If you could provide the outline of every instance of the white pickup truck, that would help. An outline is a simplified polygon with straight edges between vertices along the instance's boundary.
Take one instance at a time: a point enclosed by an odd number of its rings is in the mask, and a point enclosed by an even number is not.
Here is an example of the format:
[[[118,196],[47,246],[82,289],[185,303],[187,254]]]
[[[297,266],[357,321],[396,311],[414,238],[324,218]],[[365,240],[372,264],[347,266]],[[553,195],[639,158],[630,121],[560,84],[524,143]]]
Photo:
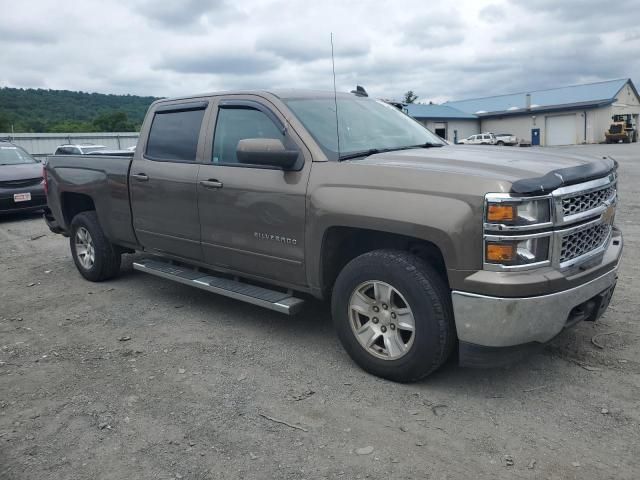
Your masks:
[[[484,133],[482,134],[472,135],[465,139],[462,139],[458,141],[459,144],[482,145],[496,145],[497,141],[496,137],[490,133]]]
[[[496,140],[496,145],[501,146],[507,145],[510,146],[517,145],[518,141],[517,137],[511,134],[507,133],[503,133],[499,134],[492,134]]]

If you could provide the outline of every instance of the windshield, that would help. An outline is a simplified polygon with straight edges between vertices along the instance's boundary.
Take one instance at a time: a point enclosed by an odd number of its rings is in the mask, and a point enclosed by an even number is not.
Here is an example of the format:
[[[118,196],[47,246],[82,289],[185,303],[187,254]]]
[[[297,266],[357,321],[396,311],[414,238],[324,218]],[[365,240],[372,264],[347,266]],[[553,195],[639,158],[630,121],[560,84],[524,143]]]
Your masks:
[[[0,146],[0,165],[12,165],[25,164],[36,163],[38,162],[25,151],[18,147],[14,146]]]
[[[104,150],[107,148],[104,146],[93,146],[91,147],[81,147],[81,149],[85,154],[99,151]]]
[[[354,97],[337,97],[339,134],[339,150],[340,156],[372,150],[391,150],[420,145],[431,144],[443,145],[442,140],[410,117],[401,112],[395,107],[384,102],[368,98]],[[330,159],[338,159],[338,144],[336,132],[335,98],[322,98],[290,99],[284,101],[314,138]]]

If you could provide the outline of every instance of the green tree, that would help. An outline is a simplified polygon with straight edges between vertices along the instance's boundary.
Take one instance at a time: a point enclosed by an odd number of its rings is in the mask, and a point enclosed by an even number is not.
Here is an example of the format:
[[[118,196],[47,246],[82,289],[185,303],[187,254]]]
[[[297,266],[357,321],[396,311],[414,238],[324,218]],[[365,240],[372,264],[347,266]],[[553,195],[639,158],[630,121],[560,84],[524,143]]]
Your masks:
[[[97,131],[112,132],[126,132],[135,130],[135,125],[131,122],[129,122],[126,112],[122,111],[116,111],[114,112],[103,113],[93,120],[93,124]]]
[[[0,87],[0,127],[0,131],[11,131],[12,124],[16,132],[58,132],[65,126],[80,131],[90,132],[100,130],[106,126],[108,131],[119,130],[137,130],[140,125],[149,106],[157,98],[126,95],[117,95],[66,91],[62,90],[28,89]],[[125,113],[124,124],[121,115],[105,122],[98,120],[99,128],[92,123],[95,119],[116,112]]]
[[[9,118],[5,113],[1,112],[0,113],[0,132],[10,132],[11,130],[11,123]]]
[[[49,132],[56,133],[60,133],[73,132],[77,133],[88,132],[96,131],[94,126],[90,123],[86,122],[72,121],[67,120],[53,124],[48,128]]]
[[[415,95],[413,91],[411,90],[410,90],[405,93],[403,98],[403,102],[407,104],[412,104],[418,99],[418,95]]]

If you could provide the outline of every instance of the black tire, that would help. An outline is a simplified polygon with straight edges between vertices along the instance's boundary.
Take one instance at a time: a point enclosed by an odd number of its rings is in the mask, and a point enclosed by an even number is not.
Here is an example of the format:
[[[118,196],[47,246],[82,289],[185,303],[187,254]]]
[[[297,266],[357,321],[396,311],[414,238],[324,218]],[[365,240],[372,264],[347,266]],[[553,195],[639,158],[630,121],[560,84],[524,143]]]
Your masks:
[[[97,215],[95,211],[84,211],[75,216],[71,222],[70,241],[70,246],[73,259],[78,270],[85,279],[95,282],[107,280],[117,276],[120,270],[121,258],[121,254],[117,247],[110,242],[106,237],[99,223]],[[95,259],[90,267],[85,266],[79,257],[76,248],[76,239],[79,231],[83,227],[89,234],[92,242]]]
[[[332,316],[339,339],[347,352],[360,367],[372,374],[398,382],[411,382],[420,380],[439,368],[449,357],[455,344],[456,338],[449,288],[434,268],[418,257],[404,251],[390,250],[377,250],[359,256],[346,265],[340,273],[334,285],[332,299]],[[404,297],[413,314],[415,325],[413,343],[402,357],[393,360],[379,358],[360,344],[351,326],[350,299],[357,287],[368,281],[378,281],[388,283]]]
[[[503,146],[506,144],[502,141],[498,141],[497,144],[499,146]]]

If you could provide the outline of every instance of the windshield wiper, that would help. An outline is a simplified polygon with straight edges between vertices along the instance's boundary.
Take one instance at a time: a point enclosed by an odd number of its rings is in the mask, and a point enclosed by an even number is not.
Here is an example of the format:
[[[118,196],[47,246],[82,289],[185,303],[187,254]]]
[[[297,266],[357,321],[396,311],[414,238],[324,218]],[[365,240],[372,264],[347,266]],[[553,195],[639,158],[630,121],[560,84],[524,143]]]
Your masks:
[[[438,147],[442,147],[445,145],[441,143],[427,142],[426,143],[414,145],[402,148],[425,148]]]
[[[379,153],[380,153],[386,150],[373,148],[368,150],[342,155],[340,155],[339,160],[344,160],[351,159],[368,156]]]
[[[410,149],[421,148],[441,147],[445,145],[443,144],[431,142],[426,142],[426,143],[414,145],[400,147],[388,148],[374,148],[358,152],[342,155],[339,158],[339,160],[344,160],[351,159],[368,156],[379,153],[383,153]]]

